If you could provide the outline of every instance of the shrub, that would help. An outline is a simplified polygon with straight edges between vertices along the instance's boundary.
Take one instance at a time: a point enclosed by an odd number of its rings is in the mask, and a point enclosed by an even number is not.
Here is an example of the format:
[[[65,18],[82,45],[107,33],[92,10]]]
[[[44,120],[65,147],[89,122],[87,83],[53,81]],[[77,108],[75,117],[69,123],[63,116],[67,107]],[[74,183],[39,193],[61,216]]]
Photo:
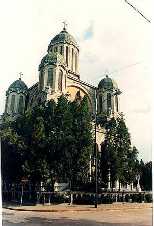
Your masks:
[[[145,202],[150,203],[152,202],[152,194],[145,194]]]

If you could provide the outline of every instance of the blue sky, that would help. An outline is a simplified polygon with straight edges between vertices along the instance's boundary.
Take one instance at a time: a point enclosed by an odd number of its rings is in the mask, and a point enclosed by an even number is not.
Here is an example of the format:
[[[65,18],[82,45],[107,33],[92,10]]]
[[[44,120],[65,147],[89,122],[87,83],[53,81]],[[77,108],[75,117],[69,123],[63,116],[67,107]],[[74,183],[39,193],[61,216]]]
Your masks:
[[[132,142],[138,149],[140,153],[140,157],[147,161],[151,159],[151,142],[152,138],[151,131],[151,88],[152,79],[151,72],[151,24],[147,23],[141,16],[134,11],[122,0],[99,0],[91,1],[87,0],[83,1],[79,0],[75,2],[71,0],[59,0],[55,1],[51,0],[31,0],[26,1],[16,0],[13,1],[5,0],[1,6],[0,11],[1,43],[0,41],[1,80],[0,87],[0,113],[4,111],[5,95],[5,91],[12,82],[17,79],[20,71],[24,74],[23,79],[29,87],[33,84],[38,81],[38,66],[42,58],[46,53],[49,42],[63,27],[62,21],[66,20],[68,24],[68,30],[76,39],[80,47],[80,69],[81,79],[95,85],[103,78],[106,72],[111,73],[111,77],[117,81],[119,87],[123,93],[120,98],[120,109],[125,115],[127,125],[131,134]],[[137,6],[148,18],[151,18],[151,0],[130,0],[130,2]]]
[[[87,28],[84,33],[84,40],[92,39],[94,34],[93,29],[93,22],[90,22],[88,27]]]

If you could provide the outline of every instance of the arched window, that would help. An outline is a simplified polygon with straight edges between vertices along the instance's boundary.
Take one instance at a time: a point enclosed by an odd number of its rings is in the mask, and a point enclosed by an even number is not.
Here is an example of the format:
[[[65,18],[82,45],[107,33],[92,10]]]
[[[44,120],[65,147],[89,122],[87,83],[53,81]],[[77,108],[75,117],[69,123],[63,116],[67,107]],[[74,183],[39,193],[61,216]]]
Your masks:
[[[23,113],[24,109],[24,100],[23,96],[20,96],[19,99],[18,111],[21,115]]]
[[[63,46],[60,46],[60,54],[63,55]]]
[[[12,95],[11,100],[11,104],[10,109],[13,114],[15,111],[15,95]]]
[[[75,71],[77,71],[77,53],[75,53]]]
[[[73,72],[73,70],[74,58],[74,49],[72,47],[72,57],[71,68]]]
[[[42,89],[44,86],[44,71],[41,70],[40,73],[40,88]]]
[[[66,63],[68,67],[68,46],[66,46]]]
[[[66,74],[65,76],[65,89],[66,87]]]
[[[57,46],[55,47],[54,48],[54,52],[57,52],[58,50]]]
[[[52,87],[53,85],[53,69],[51,68],[48,69],[48,73],[47,86],[48,86]]]
[[[111,108],[111,94],[109,93],[107,93],[107,107],[109,111],[109,108]]]
[[[62,91],[62,87],[63,73],[61,69],[59,72],[58,84],[58,88],[61,92]]]
[[[103,96],[99,95],[99,104],[100,114],[102,111],[102,97]]]
[[[115,96],[115,101],[117,113],[119,111],[118,100],[118,96]]]

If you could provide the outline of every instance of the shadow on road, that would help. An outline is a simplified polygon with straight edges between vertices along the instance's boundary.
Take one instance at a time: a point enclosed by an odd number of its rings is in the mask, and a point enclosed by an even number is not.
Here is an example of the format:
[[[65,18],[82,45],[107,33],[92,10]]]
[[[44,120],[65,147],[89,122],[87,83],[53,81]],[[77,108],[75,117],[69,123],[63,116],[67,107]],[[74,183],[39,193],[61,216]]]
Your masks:
[[[73,220],[65,218],[57,219],[48,219],[40,217],[30,217],[32,218],[24,219],[24,222],[15,223],[10,221],[6,220],[3,221],[3,226],[38,226],[58,226],[64,225],[65,226],[142,226],[138,224],[135,224],[137,225],[127,223],[123,224],[124,223],[112,223],[102,222],[102,223],[90,220]]]

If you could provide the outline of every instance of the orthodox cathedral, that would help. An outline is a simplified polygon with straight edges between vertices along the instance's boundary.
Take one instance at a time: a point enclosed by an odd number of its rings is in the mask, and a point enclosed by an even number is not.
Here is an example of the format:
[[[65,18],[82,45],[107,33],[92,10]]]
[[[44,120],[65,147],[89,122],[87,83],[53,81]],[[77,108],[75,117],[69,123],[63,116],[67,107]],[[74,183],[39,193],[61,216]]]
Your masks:
[[[79,47],[76,41],[72,35],[68,33],[65,24],[63,30],[52,39],[51,40],[48,46],[47,53],[42,59],[38,68],[38,73],[39,81],[30,88],[22,81],[21,77],[15,81],[11,84],[6,92],[6,98],[5,111],[4,115],[9,115],[12,119],[20,114],[23,114],[26,109],[33,107],[45,101],[52,99],[56,101],[59,96],[63,94],[71,101],[75,99],[81,99],[85,95],[87,96],[90,110],[94,115],[97,110],[97,114],[102,114],[106,113],[109,117],[114,115],[116,117],[119,111],[119,94],[121,93],[115,81],[106,75],[99,83],[97,87],[91,85],[85,82],[80,79],[79,64]],[[98,133],[97,143],[100,144],[103,142]]]

